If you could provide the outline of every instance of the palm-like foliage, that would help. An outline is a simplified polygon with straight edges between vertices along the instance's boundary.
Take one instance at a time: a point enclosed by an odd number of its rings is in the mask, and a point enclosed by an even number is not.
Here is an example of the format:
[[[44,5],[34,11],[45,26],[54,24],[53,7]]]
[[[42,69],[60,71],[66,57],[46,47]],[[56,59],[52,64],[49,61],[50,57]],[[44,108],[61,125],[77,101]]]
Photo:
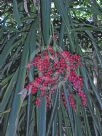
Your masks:
[[[102,134],[101,126],[102,122],[101,107],[102,109],[101,92],[102,87],[101,84],[101,78],[102,58],[101,53],[102,49],[101,45],[102,27],[102,5],[101,1],[91,0],[76,1],[64,0],[56,0],[52,1],[48,0],[43,0],[39,1],[31,0],[27,3],[27,1],[13,0],[13,2],[9,1],[1,1],[1,20],[0,24],[1,36],[1,47],[0,64],[1,72],[0,81],[1,81],[0,85],[1,89],[0,94],[0,117],[1,135],[12,136],[18,135],[31,136],[35,135],[42,136],[60,136],[64,135],[69,136],[101,136]],[[79,99],[77,97],[77,112],[74,112],[69,105],[68,96],[68,89],[65,85],[64,92],[67,104],[68,111],[66,111],[62,101],[61,101],[59,92],[57,90],[53,97],[53,105],[50,111],[46,111],[46,99],[43,97],[42,102],[39,108],[35,108],[34,101],[37,96],[27,95],[22,92],[23,88],[28,82],[33,80],[36,75],[36,71],[31,67],[29,73],[26,67],[29,62],[34,58],[35,54],[44,48],[48,45],[50,40],[53,36],[59,39],[54,38],[52,42],[53,46],[59,46],[64,50],[68,50],[72,53],[76,52],[81,55],[83,66],[77,70],[83,76],[84,82],[83,89],[87,97],[87,107],[85,108],[81,107]]]

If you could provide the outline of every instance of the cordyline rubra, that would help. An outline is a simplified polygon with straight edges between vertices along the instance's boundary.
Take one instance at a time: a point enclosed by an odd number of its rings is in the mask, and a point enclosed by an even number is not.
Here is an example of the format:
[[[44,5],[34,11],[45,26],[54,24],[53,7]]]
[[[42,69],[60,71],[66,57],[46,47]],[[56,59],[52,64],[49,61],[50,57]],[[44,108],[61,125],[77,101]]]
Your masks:
[[[38,90],[40,90],[40,94],[37,97],[35,103],[38,107],[39,106],[41,101],[40,98],[44,96],[46,96],[46,105],[48,108],[50,104],[51,106],[51,96],[55,91],[58,87],[58,85],[62,83],[62,87],[67,80],[72,84],[73,88],[76,92],[76,94],[72,94],[74,93],[70,91],[68,99],[71,106],[74,110],[75,112],[76,110],[76,102],[74,98],[74,95],[78,95],[80,98],[83,106],[87,105],[86,104],[86,96],[82,90],[83,82],[82,78],[76,73],[76,71],[77,67],[81,64],[80,60],[80,56],[77,54],[72,54],[68,51],[61,51],[63,50],[54,51],[51,46],[48,46],[47,49],[46,49],[39,54],[36,55],[32,62],[29,63],[27,67],[30,68],[31,65],[33,65],[37,68],[38,72],[38,77],[35,78],[34,81],[30,82],[25,88],[28,90],[30,89],[33,94],[36,94]],[[66,108],[66,102],[63,90],[61,90],[62,96],[63,97],[61,97],[64,103],[64,104]]]

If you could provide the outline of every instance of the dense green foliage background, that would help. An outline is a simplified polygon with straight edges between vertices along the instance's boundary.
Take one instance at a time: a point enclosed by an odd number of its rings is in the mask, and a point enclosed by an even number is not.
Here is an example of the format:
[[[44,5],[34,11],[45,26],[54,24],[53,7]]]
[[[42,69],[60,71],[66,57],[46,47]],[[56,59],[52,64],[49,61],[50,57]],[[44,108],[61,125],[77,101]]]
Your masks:
[[[0,21],[0,135],[3,136],[102,136],[102,84],[102,45],[102,0],[28,0],[14,0],[13,1],[7,0],[0,0],[0,12],[1,16]],[[81,55],[83,66],[77,71],[83,76],[84,82],[83,89],[87,97],[87,107],[85,108],[81,107],[80,104],[79,99],[77,99],[77,112],[75,113],[71,108],[67,101],[68,112],[66,111],[60,98],[58,99],[59,95],[58,93],[54,94],[53,99],[53,104],[52,108],[48,111],[46,111],[45,98],[41,101],[43,101],[38,110],[34,104],[34,100],[36,96],[28,95],[23,94],[22,91],[24,87],[28,82],[33,80],[36,73],[31,66],[30,72],[27,71],[26,67],[29,62],[34,58],[35,54],[47,46],[50,40],[51,36],[58,37],[52,40],[53,46],[59,46],[64,50],[68,50],[72,53],[76,52]],[[65,87],[65,95],[67,99],[67,95],[68,97],[67,90],[68,88]]]

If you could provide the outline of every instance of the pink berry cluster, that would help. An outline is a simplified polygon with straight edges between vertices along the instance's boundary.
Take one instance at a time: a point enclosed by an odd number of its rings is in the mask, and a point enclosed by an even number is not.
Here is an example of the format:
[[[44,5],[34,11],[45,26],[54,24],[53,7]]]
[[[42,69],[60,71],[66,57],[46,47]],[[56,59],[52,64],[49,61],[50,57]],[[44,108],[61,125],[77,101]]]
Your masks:
[[[35,103],[38,107],[39,106],[41,101],[40,102],[40,97],[46,96],[46,105],[48,108],[50,104],[51,106],[51,96],[55,91],[60,83],[63,81],[63,83],[67,81],[65,80],[69,80],[72,83],[73,87],[76,91],[77,93],[80,97],[84,106],[86,105],[86,97],[83,91],[82,90],[82,79],[76,72],[77,67],[81,64],[80,61],[80,57],[78,54],[74,54],[74,55],[67,51],[61,51],[63,50],[58,51],[54,51],[52,47],[50,46],[48,46],[47,49],[36,55],[32,62],[29,62],[31,63],[27,65],[28,69],[32,65],[36,67],[38,71],[38,77],[37,77],[25,87],[27,90],[31,90],[32,93],[35,94],[39,91],[40,91],[40,93],[37,97]],[[75,109],[75,101],[72,93],[69,97],[70,104],[73,109]],[[64,102],[65,104],[65,100],[63,98]]]
[[[68,80],[72,82],[74,88],[78,95],[79,96],[80,96],[82,104],[84,107],[86,104],[86,96],[82,90],[83,82],[82,77],[79,76],[75,71],[71,70],[70,75],[68,78]]]

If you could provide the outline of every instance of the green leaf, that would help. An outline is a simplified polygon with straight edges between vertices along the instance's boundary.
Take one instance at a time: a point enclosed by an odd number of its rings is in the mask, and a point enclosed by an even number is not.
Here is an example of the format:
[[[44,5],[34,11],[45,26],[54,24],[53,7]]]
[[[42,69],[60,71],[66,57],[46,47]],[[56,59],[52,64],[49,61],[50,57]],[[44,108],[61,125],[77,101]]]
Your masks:
[[[62,50],[64,46],[63,45],[64,32],[64,30],[65,26],[63,21],[62,19],[61,25],[59,37],[59,46],[62,47]]]
[[[28,135],[33,136],[34,134],[34,120],[35,122],[34,117],[34,113],[35,115],[34,110],[34,104],[32,102],[33,98],[34,97],[30,94],[27,99],[27,125],[26,132],[26,136],[30,136]],[[34,26],[34,27],[31,32],[31,39],[29,43],[29,48],[30,46],[29,52],[30,50],[30,57],[29,55],[30,58],[29,59],[30,63],[33,59],[35,55],[36,49],[36,34],[37,28],[36,30],[37,26],[36,28],[36,22]],[[29,80],[30,82],[34,80],[34,68],[32,67],[30,67],[30,69],[28,73]],[[36,21],[37,23],[37,20]]]
[[[98,120],[94,114],[94,112],[92,108],[91,99],[89,93],[88,85],[87,80],[87,76],[85,67],[82,67],[81,71],[84,78],[84,90],[87,97],[87,105],[92,117],[94,123],[96,128],[97,128],[101,136],[102,134],[100,122],[98,122]]]
[[[71,31],[71,30],[73,27],[73,25],[71,17],[69,7],[67,11],[63,1],[61,0],[57,1],[59,0],[54,0],[55,2],[56,7],[59,13],[60,14],[65,25],[66,30],[67,32],[71,47],[71,51],[74,52],[75,52],[75,48],[77,44],[77,37],[74,30],[74,32]]]
[[[87,113],[85,109],[83,108],[82,112],[83,114],[85,126],[86,129],[85,130],[86,135],[91,136],[92,136],[91,133],[91,132],[88,119]]]
[[[57,133],[57,114],[55,114],[55,116],[53,120],[52,127],[52,136],[55,136]]]
[[[88,72],[87,73],[88,77],[90,82],[90,84],[95,95],[100,105],[100,106],[102,110],[102,101],[97,89],[96,88]]]
[[[38,108],[38,113],[37,111],[38,117],[38,121],[37,119],[38,123],[38,129],[37,127],[38,135],[39,136],[46,136],[46,97],[42,97],[41,99],[41,103],[39,107]]]
[[[48,126],[47,135],[45,136],[49,136],[52,125],[54,118],[56,115],[57,110],[58,96],[59,92],[57,88],[56,92],[57,91],[55,95],[55,99],[53,105],[53,107],[50,119]],[[53,123],[53,125],[54,125],[54,124]]]
[[[72,133],[75,134],[74,123],[73,118],[73,114],[71,109],[70,106],[68,99],[69,91],[68,93],[68,88],[67,88],[64,86],[63,85],[64,92],[66,103],[67,109],[68,111],[67,112],[69,116],[70,121],[72,129]]]
[[[17,0],[13,0],[13,15],[18,25],[22,24],[21,23],[20,16],[18,9]]]
[[[17,34],[16,36],[14,36],[8,41],[3,50],[0,56],[0,68],[4,65],[7,57],[11,51],[14,47],[15,46],[14,42],[17,38]]]
[[[98,51],[98,47],[92,34],[91,35],[91,31],[90,33],[87,29],[86,32],[89,36],[92,42],[94,48],[96,52],[97,57],[100,63],[101,69],[102,67],[102,57],[99,50]]]
[[[58,130],[59,136],[62,136],[63,135],[62,131],[63,132],[62,126],[63,128],[62,123],[62,117],[61,108],[59,108],[58,113]]]
[[[50,36],[50,19],[51,5],[51,0],[42,0],[44,1],[41,0],[41,24],[42,34],[45,46],[48,45]]]
[[[6,136],[12,136],[16,135],[17,126],[18,122],[19,113],[24,99],[26,95],[22,96],[24,95],[19,94],[19,93],[24,87],[25,81],[26,71],[26,67],[28,62],[29,50],[29,44],[31,37],[31,32],[33,28],[34,23],[33,23],[28,34],[27,38],[25,42],[24,49],[22,55],[20,67],[19,69],[18,80],[16,87],[14,99],[12,105],[12,109],[10,113],[10,117],[9,117],[7,129],[6,134]]]
[[[14,87],[16,82],[17,82],[18,70],[14,73],[14,74],[6,90],[2,100],[0,104],[0,112],[3,112],[4,111],[6,107],[13,92]]]

